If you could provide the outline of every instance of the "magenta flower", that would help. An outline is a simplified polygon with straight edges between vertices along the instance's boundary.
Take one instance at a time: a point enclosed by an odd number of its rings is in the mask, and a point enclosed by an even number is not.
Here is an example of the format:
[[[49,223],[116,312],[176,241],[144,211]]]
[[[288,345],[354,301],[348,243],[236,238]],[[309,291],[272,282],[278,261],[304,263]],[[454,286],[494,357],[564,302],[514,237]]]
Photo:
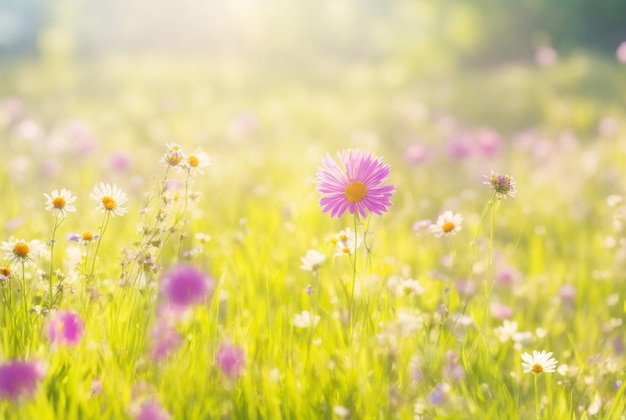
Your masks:
[[[358,212],[362,217],[366,217],[366,211],[379,215],[385,212],[391,204],[390,198],[396,190],[394,185],[382,185],[386,180],[390,171],[390,166],[383,164],[382,157],[376,157],[367,151],[351,149],[337,152],[341,163],[337,164],[329,154],[322,158],[323,165],[317,170],[317,190],[322,196],[320,203],[324,212],[330,212],[332,217],[341,217],[347,209],[351,214]]]
[[[159,320],[152,328],[150,336],[152,342],[151,353],[152,360],[158,361],[164,359],[171,353],[180,347],[183,342],[183,338],[174,327],[170,325],[169,326],[167,321]]]
[[[0,398],[17,400],[23,397],[28,397],[34,394],[37,384],[45,377],[46,367],[43,363],[35,361],[28,362],[24,361],[15,360],[0,365]]]
[[[158,401],[151,399],[149,400],[143,401],[137,405],[131,408],[131,413],[134,420],[168,420],[171,418],[168,412],[160,405]]]
[[[616,56],[618,60],[622,63],[626,63],[626,41],[622,42],[622,44],[621,42],[616,51]]]
[[[216,355],[216,362],[224,374],[233,378],[239,377],[242,373],[245,362],[245,356],[242,348],[236,345],[230,344],[222,344],[219,348]]]
[[[66,344],[69,346],[76,346],[80,341],[84,331],[84,322],[79,315],[69,311],[58,311],[49,321],[47,327],[48,339],[55,344]]]
[[[161,278],[161,294],[165,296],[169,303],[174,307],[184,308],[188,306],[202,302],[207,296],[212,294],[214,287],[214,279],[210,276],[200,272],[195,268],[188,264],[180,264],[165,272]]]

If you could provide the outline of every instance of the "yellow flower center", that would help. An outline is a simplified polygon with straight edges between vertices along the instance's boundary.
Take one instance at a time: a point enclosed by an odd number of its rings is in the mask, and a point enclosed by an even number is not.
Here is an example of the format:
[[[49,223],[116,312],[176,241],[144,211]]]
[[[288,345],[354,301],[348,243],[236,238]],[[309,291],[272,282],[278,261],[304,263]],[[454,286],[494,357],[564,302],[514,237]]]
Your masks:
[[[177,166],[181,161],[182,159],[182,155],[178,154],[170,154],[167,160],[169,165],[173,166]]]
[[[455,228],[455,224],[452,222],[448,221],[443,224],[442,229],[445,233],[448,233],[454,230]]]
[[[106,210],[111,210],[115,208],[116,208],[116,202],[112,197],[108,196],[104,196],[102,199],[102,202]]]
[[[532,370],[535,373],[541,373],[543,372],[543,368],[542,365],[537,363],[538,364],[533,365]]]
[[[66,200],[62,197],[55,197],[52,201],[53,206],[58,209],[60,209],[64,208],[66,204]]]
[[[14,245],[13,251],[16,256],[21,257],[27,257],[30,251],[29,245],[23,242],[19,242]]]
[[[363,182],[359,181],[351,181],[347,186],[344,192],[345,197],[349,202],[353,203],[361,201],[367,194],[367,187]]]
[[[7,267],[0,267],[0,275],[7,277],[11,275],[11,269]]]
[[[344,247],[342,250],[343,253],[346,254],[350,254],[351,252],[351,251],[348,247]]]
[[[88,231],[87,231],[82,234],[82,236],[83,240],[88,241],[94,240],[93,239],[93,233]]]
[[[189,155],[188,158],[189,165],[192,167],[197,167],[199,164],[199,159],[197,156],[193,155]]]

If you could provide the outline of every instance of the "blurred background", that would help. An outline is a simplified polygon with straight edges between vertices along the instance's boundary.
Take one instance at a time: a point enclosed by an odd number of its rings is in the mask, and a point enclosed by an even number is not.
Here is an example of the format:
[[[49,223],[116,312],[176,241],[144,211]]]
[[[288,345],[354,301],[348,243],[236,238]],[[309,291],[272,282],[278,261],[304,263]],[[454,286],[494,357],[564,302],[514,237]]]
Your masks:
[[[108,1],[82,0],[0,0],[0,56],[5,59],[19,57],[86,59],[105,54],[156,51],[174,54],[227,55],[244,56],[266,65],[281,60],[281,65],[302,70],[320,55],[345,60],[372,60],[399,59],[417,69],[456,65],[492,65],[514,60],[533,61],[538,50],[548,46],[564,56],[584,50],[600,54],[614,54],[618,45],[626,39],[626,3],[622,0],[522,0],[516,1],[482,0],[469,1],[457,0],[329,0],[313,1],[271,0],[112,0]]]

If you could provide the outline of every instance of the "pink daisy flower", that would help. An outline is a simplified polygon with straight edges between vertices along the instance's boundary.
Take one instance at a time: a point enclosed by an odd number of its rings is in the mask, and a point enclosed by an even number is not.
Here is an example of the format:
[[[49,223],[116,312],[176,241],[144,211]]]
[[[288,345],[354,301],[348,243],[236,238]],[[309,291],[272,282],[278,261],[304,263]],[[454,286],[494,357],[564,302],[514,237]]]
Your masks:
[[[379,215],[385,212],[391,204],[390,198],[396,190],[394,185],[383,185],[390,173],[390,166],[383,164],[382,158],[373,156],[369,151],[350,149],[338,152],[340,164],[337,164],[329,154],[322,158],[323,165],[317,171],[317,190],[322,196],[320,203],[324,212],[330,212],[332,217],[341,217],[347,209],[351,214],[358,212],[362,217],[366,217],[366,211]]]
[[[48,323],[47,328],[48,337],[53,344],[66,344],[69,346],[76,346],[80,341],[84,331],[84,322],[79,315],[69,311],[59,311],[52,317]]]
[[[43,363],[35,361],[30,362],[26,361],[13,360],[0,365],[0,398],[15,400],[33,395],[39,382],[45,377],[46,367]]]

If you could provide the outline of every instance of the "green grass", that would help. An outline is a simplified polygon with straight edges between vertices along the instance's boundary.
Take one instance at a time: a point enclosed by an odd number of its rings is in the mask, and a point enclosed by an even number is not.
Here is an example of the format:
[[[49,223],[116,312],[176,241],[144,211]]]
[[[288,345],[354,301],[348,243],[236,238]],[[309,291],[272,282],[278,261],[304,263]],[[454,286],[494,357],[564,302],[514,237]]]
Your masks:
[[[16,358],[45,361],[48,369],[35,394],[20,401],[0,400],[1,418],[131,418],[133,404],[155,398],[173,418],[339,418],[345,410],[351,418],[524,419],[536,417],[535,376],[522,373],[521,352],[549,350],[568,371],[537,376],[542,419],[589,418],[597,397],[597,418],[618,418],[624,414],[623,356],[624,278],[624,205],[608,206],[607,196],[625,194],[626,122],[618,105],[624,98],[622,68],[596,58],[576,57],[543,71],[519,66],[416,80],[383,78],[384,68],[363,65],[329,76],[312,72],[304,84],[293,78],[277,80],[235,63],[145,59],[135,64],[120,58],[56,70],[31,63],[10,64],[0,88],[0,97],[20,97],[25,110],[14,124],[0,117],[0,136],[5,162],[0,171],[2,239],[50,240],[55,218],[44,210],[43,193],[66,187],[78,197],[77,208],[57,230],[53,264],[74,282],[57,306],[79,313],[85,322],[85,334],[77,347],[52,346],[45,334],[46,317],[29,311],[35,303],[45,307],[47,288],[39,288],[37,268],[47,273],[51,264],[43,257],[25,271],[26,301],[20,289],[21,267],[13,267],[15,276],[3,290],[14,298],[0,310],[0,363]],[[398,186],[389,213],[369,219],[371,253],[360,247],[355,260],[334,256],[326,238],[355,224],[349,215],[338,220],[321,213],[313,181],[321,155],[350,147],[366,147],[392,166],[389,182]],[[165,360],[153,361],[150,356],[161,272],[186,260],[216,279],[215,293],[175,326],[183,341]],[[161,203],[160,182],[165,178],[186,181],[185,173],[166,172],[159,160],[171,141],[190,153],[200,147],[212,157],[212,165],[190,179],[189,189],[202,195],[186,204],[184,193],[169,205],[158,248],[142,247],[138,224],[152,221]],[[88,194],[98,182],[116,182],[129,196],[129,214],[110,219],[98,250],[93,277],[66,264],[70,247],[81,247],[64,239],[70,232],[99,231],[103,219]],[[459,133],[474,133],[486,126],[502,133],[503,149],[495,157],[448,157],[447,140]],[[435,238],[426,230],[416,235],[411,228],[416,220],[435,219],[448,208],[464,216],[463,228],[455,237]],[[225,342],[241,345],[246,357],[243,375],[228,379],[214,362],[217,348]],[[518,196],[489,207],[492,191],[481,182],[492,169],[516,177]],[[495,330],[503,324],[489,309],[493,302],[510,306],[520,331],[531,332],[526,340],[501,342]],[[72,120],[85,120],[99,141],[93,154],[80,155],[66,125]],[[405,163],[404,147],[418,141],[431,147],[431,159],[418,167]],[[424,294],[400,296],[388,285],[392,276],[419,280]],[[316,249],[328,255],[317,276],[299,268],[307,249]],[[124,172],[107,165],[110,152],[130,151],[132,166]],[[299,329],[291,321],[304,309],[321,317],[315,328]],[[151,251],[160,266],[143,271],[133,250]],[[38,124],[45,136],[28,140],[18,126],[27,119]],[[598,134],[596,126],[604,116],[616,119],[617,132]],[[455,288],[457,280],[469,280],[476,291],[467,300]],[[517,273],[511,285],[497,281],[499,273],[508,266]],[[558,297],[561,286],[568,284],[577,290],[571,302]],[[140,215],[145,192],[153,194],[148,213]],[[446,396],[440,404],[428,397],[439,386]],[[456,128],[446,128],[441,121],[448,114],[457,121]],[[517,133],[532,128],[527,147]],[[94,379],[103,384],[101,393],[90,392]],[[95,244],[90,244],[86,268],[95,256]],[[353,260],[356,264],[354,305],[352,309]],[[201,244],[195,233],[210,234],[211,240]],[[201,245],[201,251],[187,258],[184,252]],[[52,163],[58,168],[47,173],[41,168]],[[89,283],[99,292],[88,298]],[[458,364],[459,376],[449,374]]]

